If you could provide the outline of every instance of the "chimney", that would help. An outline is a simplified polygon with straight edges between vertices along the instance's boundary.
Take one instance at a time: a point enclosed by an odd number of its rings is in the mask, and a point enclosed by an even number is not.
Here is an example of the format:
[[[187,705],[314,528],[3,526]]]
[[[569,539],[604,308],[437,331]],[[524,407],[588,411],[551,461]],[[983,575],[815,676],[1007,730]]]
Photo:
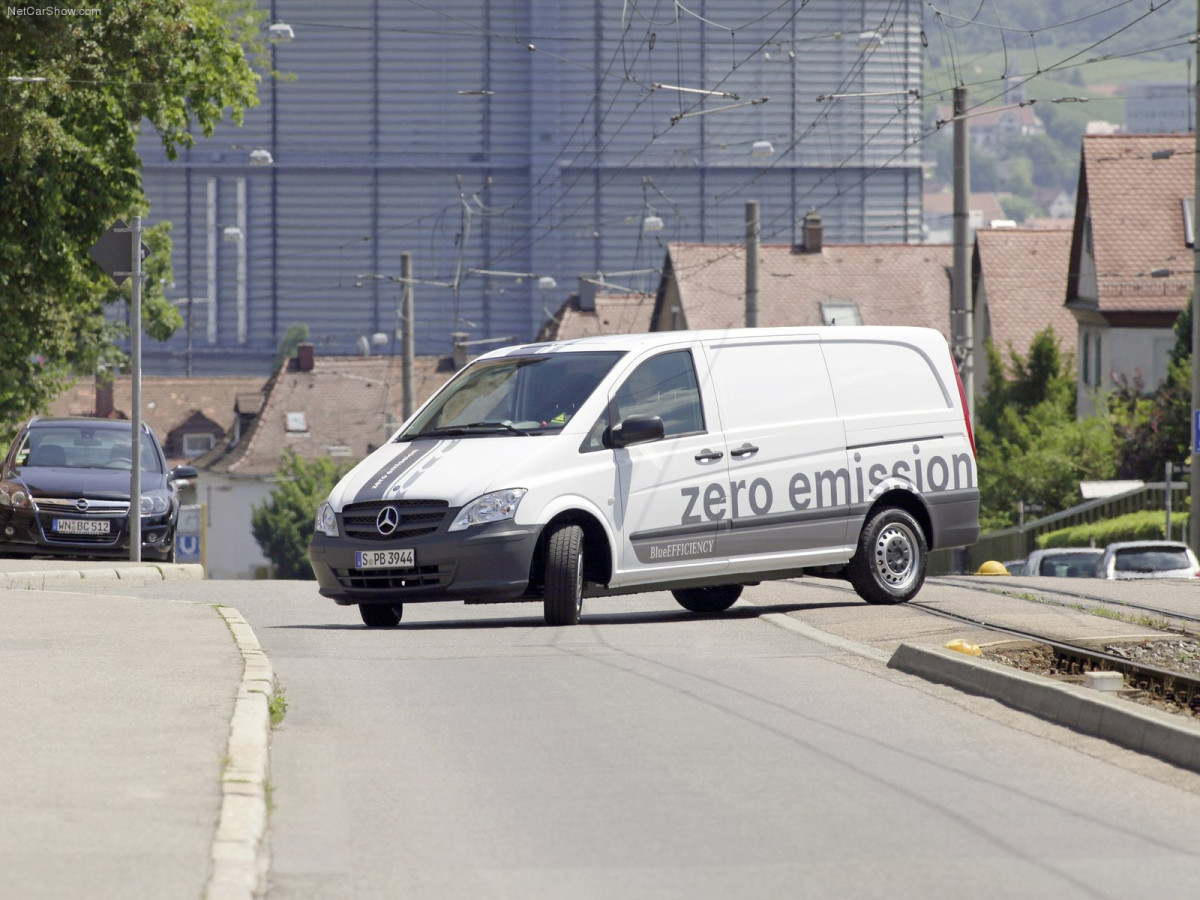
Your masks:
[[[97,375],[95,379],[94,402],[94,416],[98,418],[110,418],[114,410],[114,401],[113,378],[110,372]]]
[[[453,349],[452,353],[453,363],[456,369],[460,369],[466,365],[468,360],[467,339],[467,333],[459,332],[452,333]]]
[[[823,227],[820,213],[813,209],[806,214],[803,221],[804,253],[820,253],[822,249],[823,235]]]
[[[314,345],[311,343],[298,343],[296,350],[297,371],[308,372],[313,370],[314,366]]]

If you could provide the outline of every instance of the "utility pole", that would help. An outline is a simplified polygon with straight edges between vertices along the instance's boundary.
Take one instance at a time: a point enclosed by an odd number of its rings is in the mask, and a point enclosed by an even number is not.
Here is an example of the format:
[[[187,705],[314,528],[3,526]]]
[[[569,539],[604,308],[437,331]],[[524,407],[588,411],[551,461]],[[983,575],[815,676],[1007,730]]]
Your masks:
[[[1200,240],[1193,240],[1193,285],[1191,302],[1192,322],[1192,378],[1191,382],[1192,398],[1190,499],[1191,503],[1188,530],[1190,546],[1195,550],[1200,550],[1200,455],[1197,451],[1200,447]],[[1200,200],[1200,108],[1195,120],[1194,136],[1195,140],[1193,202],[1194,210]],[[1194,68],[1197,81],[1194,86],[1192,102],[1200,102],[1200,40],[1196,45],[1197,63]],[[1200,35],[1200,0],[1197,1],[1197,35]]]
[[[760,230],[759,205],[757,201],[746,201],[745,211],[746,233],[746,282],[745,323],[746,327],[757,327],[759,323],[759,280]]]
[[[403,388],[402,411],[403,417],[406,421],[412,414],[414,409],[414,378],[413,374],[414,336],[414,287],[412,277],[412,254],[406,251],[402,253],[401,264],[403,335],[402,376]]]
[[[132,434],[130,480],[129,541],[130,560],[138,563],[141,559],[141,447],[140,436],[142,424],[141,385],[142,368],[141,336],[142,264],[141,242],[142,228],[142,217],[136,214],[132,219],[130,246],[131,250],[131,376]]]
[[[959,365],[969,412],[974,420],[975,393],[974,384],[974,314],[970,279],[969,228],[969,156],[968,123],[966,119],[967,91],[965,87],[955,87],[953,98],[953,144],[954,160],[953,183],[953,263],[951,309],[951,331],[956,359]]]

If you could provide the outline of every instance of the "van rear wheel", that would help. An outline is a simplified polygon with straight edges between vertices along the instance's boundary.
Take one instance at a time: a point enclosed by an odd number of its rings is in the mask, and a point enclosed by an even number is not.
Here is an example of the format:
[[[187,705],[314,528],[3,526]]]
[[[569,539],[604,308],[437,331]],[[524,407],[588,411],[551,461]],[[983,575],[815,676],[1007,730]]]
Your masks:
[[[698,614],[711,614],[721,612],[733,605],[742,594],[743,585],[718,585],[706,587],[673,590],[672,594],[676,601],[685,609]]]
[[[549,534],[546,546],[544,595],[543,599],[545,624],[557,626],[577,624],[581,613],[583,589],[583,531],[578,525],[561,525]]]
[[[385,604],[359,604],[360,615],[365,625],[372,628],[397,627],[402,617],[403,608],[402,604],[389,605]]]
[[[869,519],[861,532],[855,554],[847,566],[846,576],[861,598],[871,604],[895,604],[908,601],[917,594],[924,581],[928,554],[928,547],[921,527],[909,513],[897,507],[886,507]]]

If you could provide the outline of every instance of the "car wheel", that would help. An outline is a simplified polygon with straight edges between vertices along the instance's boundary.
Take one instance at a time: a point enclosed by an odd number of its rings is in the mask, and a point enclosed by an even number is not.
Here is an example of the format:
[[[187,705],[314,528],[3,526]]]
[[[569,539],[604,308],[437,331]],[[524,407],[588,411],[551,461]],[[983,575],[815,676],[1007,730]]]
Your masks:
[[[396,627],[402,619],[403,604],[388,605],[384,604],[359,604],[360,615],[365,625],[372,628],[385,628]]]
[[[546,546],[544,598],[544,619],[547,625],[574,625],[578,623],[582,606],[583,582],[583,530],[577,525],[564,525],[558,527],[549,535]]]
[[[906,602],[916,595],[923,583],[927,564],[928,548],[922,529],[910,514],[898,507],[887,507],[878,512],[868,520],[860,534],[855,554],[847,566],[847,577],[861,598],[871,604],[893,604]]]
[[[743,590],[742,585],[718,585],[714,586],[674,590],[671,592],[676,601],[685,609],[698,614],[712,614],[724,611],[736,602]]]

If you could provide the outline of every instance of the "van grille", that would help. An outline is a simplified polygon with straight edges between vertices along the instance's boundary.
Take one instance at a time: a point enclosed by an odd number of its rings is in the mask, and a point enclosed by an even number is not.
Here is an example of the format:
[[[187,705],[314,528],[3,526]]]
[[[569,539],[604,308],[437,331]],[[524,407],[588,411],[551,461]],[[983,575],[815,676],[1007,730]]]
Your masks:
[[[395,569],[333,569],[334,574],[340,586],[345,589],[363,591],[388,591],[393,592],[421,588],[435,587],[447,584],[449,580],[449,568],[443,573],[443,567],[436,565],[426,565],[415,568]]]
[[[446,516],[449,508],[445,501],[421,500],[396,500],[392,501],[372,501],[350,504],[343,509],[342,516],[343,528],[346,536],[363,540],[399,542],[437,532]],[[394,531],[386,535],[379,533],[376,522],[380,512],[388,506],[395,508],[399,514],[400,520]]]

